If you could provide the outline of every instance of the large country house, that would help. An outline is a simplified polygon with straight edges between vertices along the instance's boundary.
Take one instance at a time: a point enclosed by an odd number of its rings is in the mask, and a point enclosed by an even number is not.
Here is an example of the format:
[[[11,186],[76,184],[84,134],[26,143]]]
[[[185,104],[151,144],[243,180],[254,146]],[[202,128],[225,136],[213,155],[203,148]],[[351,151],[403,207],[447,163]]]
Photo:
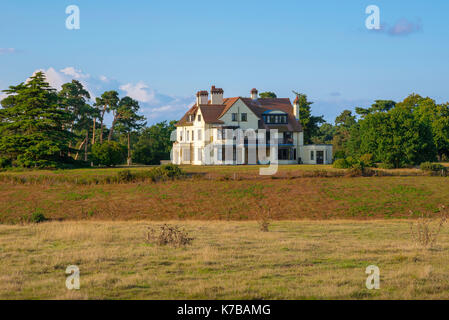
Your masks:
[[[208,91],[199,91],[195,103],[176,125],[176,140],[173,145],[172,156],[172,162],[176,164],[191,164],[195,165],[220,164],[267,164],[276,151],[279,164],[332,164],[332,145],[319,144],[315,145],[303,145],[303,132],[299,117],[299,104],[297,98],[292,105],[289,98],[260,98],[256,89],[251,89],[251,98],[241,97],[223,98],[223,89],[212,86],[210,93],[210,100]],[[273,149],[273,140],[277,148]],[[259,152],[262,145],[264,152]],[[266,157],[259,157],[261,153]]]

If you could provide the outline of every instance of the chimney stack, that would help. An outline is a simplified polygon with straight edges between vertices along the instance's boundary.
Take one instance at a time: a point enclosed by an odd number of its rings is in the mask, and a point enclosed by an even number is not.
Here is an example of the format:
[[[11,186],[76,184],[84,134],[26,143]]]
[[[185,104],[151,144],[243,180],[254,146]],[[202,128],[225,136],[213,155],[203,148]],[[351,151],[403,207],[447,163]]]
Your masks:
[[[258,99],[258,90],[254,88],[251,90],[251,99],[256,100]]]
[[[219,88],[217,88],[214,86],[212,86],[211,89],[211,104],[216,105],[222,105],[223,103],[223,93],[224,93],[223,89]]]
[[[200,91],[196,93],[197,99],[197,106],[201,105],[208,104],[208,92],[206,91]]]
[[[299,121],[300,120],[299,109],[299,102],[298,95],[294,101],[293,108],[293,112],[296,119],[297,120]]]

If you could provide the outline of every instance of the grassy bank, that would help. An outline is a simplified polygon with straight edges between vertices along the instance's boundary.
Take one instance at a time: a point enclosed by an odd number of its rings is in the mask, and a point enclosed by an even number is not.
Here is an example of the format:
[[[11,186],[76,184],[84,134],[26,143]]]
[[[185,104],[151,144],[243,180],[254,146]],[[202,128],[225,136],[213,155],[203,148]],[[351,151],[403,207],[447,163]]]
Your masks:
[[[193,179],[169,181],[154,183],[134,183],[91,185],[53,184],[20,184],[0,183],[0,223],[15,223],[26,222],[33,213],[43,213],[46,218],[54,220],[200,220],[252,220],[260,218],[260,206],[270,209],[270,216],[275,220],[296,219],[333,219],[337,218],[364,219],[379,219],[409,217],[409,211],[432,211],[442,204],[446,205],[449,198],[449,178],[443,177],[415,176],[407,177],[398,177],[319,178],[291,178],[260,180],[221,180]]]
[[[2,266],[0,277],[0,299],[7,299],[73,299],[271,299],[449,299],[449,234],[444,228],[435,248],[430,250],[419,249],[411,240],[408,223],[404,221],[291,221],[277,222],[270,226],[270,232],[259,232],[256,222],[173,222],[183,226],[195,239],[190,247],[183,248],[161,247],[146,242],[146,229],[155,223],[146,222],[56,222],[22,226],[0,226],[0,259]],[[81,275],[81,290],[70,291],[65,288],[65,268],[70,265],[78,265]],[[380,290],[368,290],[365,286],[365,267],[376,264],[380,269]]]

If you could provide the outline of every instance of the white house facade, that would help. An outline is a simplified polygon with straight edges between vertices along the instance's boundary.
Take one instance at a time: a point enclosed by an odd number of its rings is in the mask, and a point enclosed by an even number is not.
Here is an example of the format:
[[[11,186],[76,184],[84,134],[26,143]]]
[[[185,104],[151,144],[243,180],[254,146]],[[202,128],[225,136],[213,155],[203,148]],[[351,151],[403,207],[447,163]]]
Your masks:
[[[289,98],[259,98],[257,89],[251,89],[251,98],[243,97],[223,98],[223,89],[212,86],[209,100],[209,91],[198,91],[196,102],[186,113],[176,125],[176,140],[173,145],[172,154],[172,162],[176,164],[211,165],[268,164],[275,156],[278,164],[332,164],[332,145],[303,145],[303,132],[299,117],[299,104],[297,98],[292,105]]]

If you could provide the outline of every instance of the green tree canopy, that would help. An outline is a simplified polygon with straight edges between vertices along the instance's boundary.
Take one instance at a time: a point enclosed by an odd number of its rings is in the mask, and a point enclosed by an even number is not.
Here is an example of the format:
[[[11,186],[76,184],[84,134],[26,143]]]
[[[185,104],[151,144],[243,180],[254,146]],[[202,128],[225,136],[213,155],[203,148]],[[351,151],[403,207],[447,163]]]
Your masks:
[[[307,95],[294,92],[297,96],[298,101],[299,105],[299,112],[300,122],[303,128],[304,136],[304,143],[307,144],[313,143],[313,138],[319,134],[319,125],[325,122],[323,116],[313,116],[311,112],[311,105],[314,103],[307,100]]]
[[[349,155],[348,152],[348,142],[351,136],[350,131],[352,127],[356,125],[357,121],[355,116],[353,116],[351,110],[344,110],[340,115],[336,117],[335,122],[335,133],[332,142],[333,146],[333,150],[335,157],[339,158],[343,158]]]
[[[390,109],[389,105],[385,106],[371,108],[369,113],[364,113],[362,118],[357,125],[351,132],[351,140],[349,144],[350,153],[354,155],[373,154],[374,160],[392,165],[397,168],[409,165],[414,165],[426,161],[433,161],[436,157],[436,150],[431,127],[427,121],[416,111],[419,110],[419,101],[412,95],[405,99],[402,103],[395,104]]]
[[[165,121],[143,129],[133,152],[133,162],[143,164],[159,164],[161,160],[166,160],[170,159],[170,154],[173,142],[171,139],[171,135],[174,130],[176,130],[175,125],[176,121],[171,121],[169,124]]]
[[[263,92],[259,94],[259,97],[263,99],[264,98],[277,98],[277,96],[274,92],[266,91],[268,92]]]
[[[66,128],[71,122],[73,117],[62,105],[58,104],[58,96],[55,89],[51,88],[47,82],[44,73],[38,72],[25,82],[15,86],[3,91],[9,95],[1,103],[3,107],[0,111],[0,155],[9,159],[16,165],[26,167],[47,167],[56,166],[68,160],[67,155],[69,142],[75,138]]]

